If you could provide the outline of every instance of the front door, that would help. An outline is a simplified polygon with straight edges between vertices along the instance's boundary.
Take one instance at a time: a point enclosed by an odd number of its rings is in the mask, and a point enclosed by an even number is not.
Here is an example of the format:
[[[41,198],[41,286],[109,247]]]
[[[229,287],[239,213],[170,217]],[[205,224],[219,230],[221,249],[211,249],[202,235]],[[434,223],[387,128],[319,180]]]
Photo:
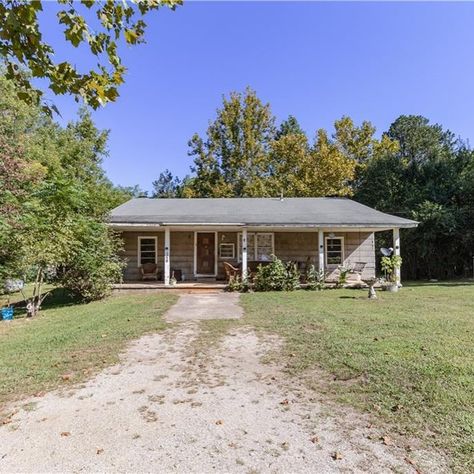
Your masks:
[[[196,273],[199,275],[215,275],[215,234],[210,232],[197,232],[196,249]]]

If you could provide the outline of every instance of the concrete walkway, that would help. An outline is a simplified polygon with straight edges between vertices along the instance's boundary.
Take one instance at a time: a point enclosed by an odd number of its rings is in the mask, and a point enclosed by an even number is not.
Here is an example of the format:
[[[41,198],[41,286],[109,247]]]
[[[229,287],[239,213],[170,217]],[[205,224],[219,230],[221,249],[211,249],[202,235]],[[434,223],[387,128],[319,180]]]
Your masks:
[[[181,295],[177,303],[166,312],[165,317],[166,321],[171,322],[218,319],[238,319],[243,315],[243,310],[239,303],[240,294],[236,293],[212,293],[210,294],[189,294]]]

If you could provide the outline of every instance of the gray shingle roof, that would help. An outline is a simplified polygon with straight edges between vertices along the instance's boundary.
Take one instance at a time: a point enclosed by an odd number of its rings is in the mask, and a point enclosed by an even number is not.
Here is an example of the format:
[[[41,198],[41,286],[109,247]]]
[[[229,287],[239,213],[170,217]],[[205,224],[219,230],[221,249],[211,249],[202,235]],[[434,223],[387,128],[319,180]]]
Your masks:
[[[416,227],[417,222],[381,212],[351,200],[343,198],[285,198],[281,200],[277,198],[213,198],[191,199],[160,199],[136,198],[123,204],[111,211],[110,224],[132,224],[189,225],[193,224],[200,225],[211,224],[288,226],[295,225],[352,227]]]

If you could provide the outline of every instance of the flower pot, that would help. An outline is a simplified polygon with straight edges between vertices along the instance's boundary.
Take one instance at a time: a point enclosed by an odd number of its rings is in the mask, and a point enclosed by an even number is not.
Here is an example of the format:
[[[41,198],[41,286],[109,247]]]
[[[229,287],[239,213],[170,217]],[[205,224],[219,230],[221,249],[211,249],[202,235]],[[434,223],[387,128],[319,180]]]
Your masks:
[[[9,307],[4,307],[0,309],[0,313],[2,317],[2,320],[7,321],[9,321],[13,319],[14,310],[13,306],[7,306]]]
[[[394,283],[387,285],[387,287],[386,287],[388,291],[394,293],[398,292],[399,288],[397,283]]]

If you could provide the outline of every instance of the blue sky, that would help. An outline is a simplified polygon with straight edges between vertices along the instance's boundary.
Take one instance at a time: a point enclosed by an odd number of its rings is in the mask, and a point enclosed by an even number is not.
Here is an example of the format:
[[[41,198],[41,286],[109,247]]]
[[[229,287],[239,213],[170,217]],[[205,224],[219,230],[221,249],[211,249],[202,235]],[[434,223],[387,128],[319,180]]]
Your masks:
[[[382,133],[399,114],[422,114],[474,143],[474,3],[382,3],[236,2],[189,2],[174,12],[163,10],[147,16],[147,44],[136,47],[123,47],[121,54],[128,73],[118,101],[93,114],[98,127],[110,129],[110,155],[104,163],[108,176],[117,184],[141,186],[149,190],[152,181],[166,168],[181,176],[189,172],[191,158],[187,156],[187,142],[194,132],[203,133],[225,93],[251,86],[265,102],[269,102],[278,121],[294,114],[311,137],[319,127],[331,129],[335,119],[347,114],[357,121],[370,120]],[[54,29],[54,7],[47,5],[42,23],[49,29],[46,37],[57,49],[58,59],[66,56],[82,67],[87,61],[81,52],[65,49],[60,33]],[[65,121],[74,118],[77,106],[69,97],[54,98]]]

